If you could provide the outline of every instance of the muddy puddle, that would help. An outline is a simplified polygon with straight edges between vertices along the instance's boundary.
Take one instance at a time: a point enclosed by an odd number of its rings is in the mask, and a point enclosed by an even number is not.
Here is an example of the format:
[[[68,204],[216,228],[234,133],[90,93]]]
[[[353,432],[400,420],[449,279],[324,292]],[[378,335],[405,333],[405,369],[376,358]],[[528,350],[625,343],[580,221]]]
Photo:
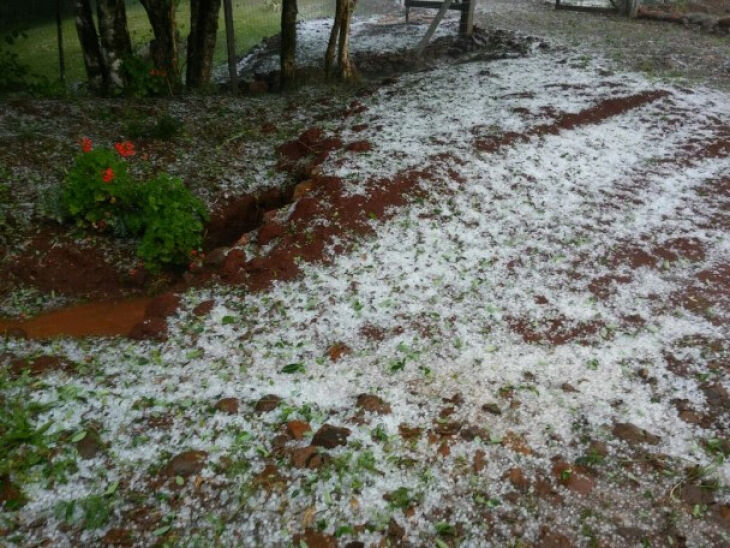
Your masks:
[[[65,336],[73,337],[96,336],[126,336],[136,324],[143,320],[146,308],[151,299],[147,298],[138,298],[131,300],[96,302],[68,307],[42,314],[30,319],[21,321],[0,319],[0,334],[10,333],[23,331],[30,339],[44,339]]]

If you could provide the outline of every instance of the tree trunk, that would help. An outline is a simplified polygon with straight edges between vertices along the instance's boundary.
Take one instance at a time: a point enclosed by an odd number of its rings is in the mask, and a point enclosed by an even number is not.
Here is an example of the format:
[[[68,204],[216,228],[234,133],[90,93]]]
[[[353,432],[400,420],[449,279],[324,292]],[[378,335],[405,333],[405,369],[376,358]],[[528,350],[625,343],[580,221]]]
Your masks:
[[[190,8],[191,12],[190,31],[187,42],[187,56],[186,83],[189,88],[197,88],[208,84],[210,78],[218,26],[218,14],[220,10],[221,0],[191,0]]]
[[[233,16],[232,0],[224,0],[224,12],[226,32],[226,41],[227,57],[231,89],[233,93],[238,92],[238,78],[237,65],[235,57],[236,48],[235,43],[235,36]]]
[[[108,73],[108,83],[109,91],[118,91],[124,88],[125,82],[122,66],[124,58],[132,54],[131,40],[128,32],[125,5],[124,0],[96,0],[99,26],[99,33],[102,49],[105,56],[105,63]]]
[[[84,62],[90,89],[95,93],[100,94],[106,93],[107,87],[107,72],[92,14],[90,0],[75,0],[74,5],[74,11],[76,28],[83,54]]]
[[[295,77],[296,29],[296,22],[298,11],[297,4],[297,0],[283,0],[282,6],[281,27],[281,45],[280,56],[281,86],[282,90],[291,87]]]
[[[150,52],[156,69],[165,74],[171,92],[178,90],[180,86],[180,76],[178,60],[177,31],[175,16],[176,2],[172,0],[140,0],[147,13],[155,37],[150,44]]]
[[[328,77],[332,76],[335,57],[335,51],[337,51],[337,60],[339,77],[344,80],[351,80],[357,77],[356,71],[351,61],[349,53],[350,24],[357,0],[337,0],[335,16],[325,56],[325,72]]]
[[[338,55],[338,60],[340,75],[341,79],[347,81],[356,78],[356,72],[351,62],[349,52],[350,23],[355,6],[355,0],[341,0],[345,6],[343,10],[343,15],[340,27],[340,31]]]
[[[344,0],[337,0],[334,20],[329,39],[328,45],[325,56],[325,73],[328,78],[332,76],[332,72],[335,62],[335,56],[337,41],[340,32],[340,28],[342,20],[344,4]]]

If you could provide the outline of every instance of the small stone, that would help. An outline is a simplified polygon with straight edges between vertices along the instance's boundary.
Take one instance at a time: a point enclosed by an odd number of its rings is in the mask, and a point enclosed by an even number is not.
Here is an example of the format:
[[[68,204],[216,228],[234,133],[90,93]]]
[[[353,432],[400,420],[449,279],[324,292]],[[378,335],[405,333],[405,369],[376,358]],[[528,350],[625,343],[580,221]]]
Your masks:
[[[477,474],[486,467],[486,454],[484,450],[480,449],[475,452],[472,463],[472,469],[475,474]]]
[[[387,536],[391,539],[398,542],[402,540],[405,536],[405,529],[401,526],[398,523],[394,518],[391,518],[388,524],[387,532]]]
[[[485,429],[474,426],[469,426],[460,430],[460,437],[466,441],[472,441],[478,438],[484,441],[489,440],[489,433]]]
[[[204,467],[208,452],[202,451],[190,450],[179,454],[172,458],[165,469],[166,475],[173,477],[179,476],[186,477],[199,473]]]
[[[351,143],[346,146],[346,150],[348,151],[361,153],[362,152],[367,152],[372,150],[372,145],[369,141],[365,140],[356,141]]]
[[[496,415],[500,415],[503,413],[497,403],[488,403],[483,405],[482,405],[481,409],[486,412]]]
[[[461,393],[456,393],[449,398],[442,398],[443,403],[449,403],[453,405],[458,407],[459,406],[464,402],[464,399]]]
[[[655,445],[659,443],[660,437],[652,434],[630,423],[616,423],[614,426],[612,431],[615,436],[631,444],[636,443],[647,443],[651,445]]]
[[[282,399],[276,395],[270,394],[266,395],[259,399],[255,405],[254,409],[256,413],[262,413],[269,412],[273,410],[278,406]]]
[[[336,362],[342,357],[351,353],[351,349],[343,343],[335,343],[327,349],[327,354],[331,361]]]
[[[291,453],[291,465],[297,468],[317,469],[323,464],[323,455],[319,453],[316,447],[310,445],[305,447],[297,448],[293,449]]]
[[[391,406],[378,396],[366,394],[359,394],[357,398],[356,406],[366,411],[379,414],[387,414],[391,413]]]
[[[215,304],[215,300],[207,300],[200,303],[195,307],[193,309],[193,314],[198,317],[205,316],[209,314],[213,308]]]
[[[218,401],[215,405],[216,410],[230,414],[237,414],[239,409],[239,402],[238,398],[231,397],[227,398],[224,398]]]
[[[99,433],[94,428],[87,428],[85,436],[76,443],[76,448],[82,459],[87,460],[92,459],[104,452],[104,445],[101,440]]]
[[[459,422],[443,422],[441,423],[437,422],[435,428],[434,427],[435,432],[441,436],[451,436],[457,434],[460,430],[463,425]]]
[[[507,477],[510,483],[517,489],[521,491],[525,491],[529,488],[530,482],[524,475],[523,471],[518,467],[514,467],[507,472]]]
[[[348,428],[340,427],[336,427],[325,423],[315,434],[312,440],[312,445],[320,447],[324,447],[330,449],[334,448],[338,446],[347,444],[347,437],[352,433]]]
[[[417,439],[421,436],[423,429],[419,427],[412,427],[404,423],[401,423],[398,428],[400,434],[403,439],[408,440],[413,440]]]
[[[287,422],[286,427],[287,432],[292,439],[298,440],[302,440],[306,432],[310,432],[312,430],[310,425],[307,422],[298,420],[296,420]]]

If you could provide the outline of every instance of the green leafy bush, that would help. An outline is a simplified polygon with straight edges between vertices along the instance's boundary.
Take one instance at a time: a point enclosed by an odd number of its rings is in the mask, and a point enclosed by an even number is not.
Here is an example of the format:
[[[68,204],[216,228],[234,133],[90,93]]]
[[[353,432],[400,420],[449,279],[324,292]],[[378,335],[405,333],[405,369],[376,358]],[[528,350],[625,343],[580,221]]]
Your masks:
[[[128,142],[114,144],[116,151],[104,148],[92,149],[90,141],[84,140],[82,144],[84,152],[78,156],[64,183],[63,202],[70,215],[81,226],[91,226],[100,231],[109,231],[118,236],[127,237],[142,237],[137,252],[150,270],[158,270],[161,266],[187,263],[191,251],[196,251],[201,247],[204,224],[208,217],[204,204],[187,189],[181,180],[165,174],[160,174],[145,182],[139,182],[130,175],[126,160],[134,155],[134,146]]]
[[[0,93],[4,93],[20,91],[25,91],[29,85],[28,81],[30,74],[28,66],[20,62],[18,55],[9,49],[20,38],[26,36],[22,33],[17,31],[2,36],[0,40]]]
[[[143,185],[142,198],[144,233],[137,253],[145,262],[169,264],[179,263],[188,258],[191,251],[196,250],[202,245],[203,222],[207,217],[207,213],[202,202],[187,189],[180,179],[161,174]]]

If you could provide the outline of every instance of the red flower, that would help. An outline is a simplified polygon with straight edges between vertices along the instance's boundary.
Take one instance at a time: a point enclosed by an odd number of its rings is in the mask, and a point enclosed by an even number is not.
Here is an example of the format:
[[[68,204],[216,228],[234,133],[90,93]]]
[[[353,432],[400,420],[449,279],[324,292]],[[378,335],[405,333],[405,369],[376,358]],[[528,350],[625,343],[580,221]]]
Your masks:
[[[133,143],[129,141],[123,142],[114,144],[114,147],[121,156],[126,158],[134,155],[135,153],[134,147]]]
[[[81,146],[83,153],[87,153],[91,151],[93,147],[92,142],[89,138],[84,137],[81,141]]]
[[[102,172],[102,181],[105,183],[109,183],[114,179],[115,175],[113,169],[109,166],[107,169]]]

